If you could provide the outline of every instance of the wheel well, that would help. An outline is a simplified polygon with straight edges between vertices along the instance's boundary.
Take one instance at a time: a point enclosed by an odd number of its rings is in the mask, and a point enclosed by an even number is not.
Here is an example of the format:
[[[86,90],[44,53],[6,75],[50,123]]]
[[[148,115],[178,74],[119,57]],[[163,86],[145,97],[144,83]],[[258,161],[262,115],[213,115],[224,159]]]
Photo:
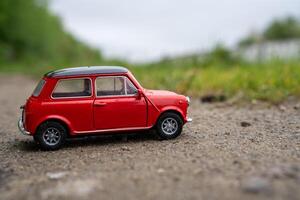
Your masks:
[[[175,110],[167,110],[163,112],[162,112],[157,119],[156,122],[156,124],[158,120],[163,114],[168,113],[172,113],[176,114],[180,117],[183,122],[184,122],[183,116],[182,115],[179,111]]]
[[[41,123],[40,124],[36,130],[37,131],[42,124],[49,122],[55,122],[60,123],[63,127],[64,125],[65,130],[66,129],[68,137],[70,133],[70,130],[67,124],[63,121],[59,119],[48,119],[46,120]]]

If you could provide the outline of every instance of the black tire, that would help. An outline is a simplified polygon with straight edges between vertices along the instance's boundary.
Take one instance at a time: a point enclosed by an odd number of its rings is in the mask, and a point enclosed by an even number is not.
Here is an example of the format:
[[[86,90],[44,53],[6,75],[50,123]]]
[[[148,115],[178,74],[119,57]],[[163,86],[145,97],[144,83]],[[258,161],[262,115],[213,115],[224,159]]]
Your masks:
[[[158,136],[162,139],[172,139],[177,137],[181,134],[183,125],[183,121],[181,117],[177,114],[172,112],[165,112],[167,113],[163,113],[159,118],[156,124],[156,128]],[[169,122],[169,124],[172,124],[169,132],[165,129],[169,129],[168,128],[164,128],[162,127],[167,127],[162,125],[167,125],[165,124]],[[175,129],[175,124],[177,124],[177,126]]]
[[[39,127],[35,135],[34,136],[34,141],[39,145],[42,150],[56,150],[60,148],[65,142],[67,135],[67,131],[65,127],[61,124],[59,122],[49,121],[50,122],[46,122],[39,126]]]

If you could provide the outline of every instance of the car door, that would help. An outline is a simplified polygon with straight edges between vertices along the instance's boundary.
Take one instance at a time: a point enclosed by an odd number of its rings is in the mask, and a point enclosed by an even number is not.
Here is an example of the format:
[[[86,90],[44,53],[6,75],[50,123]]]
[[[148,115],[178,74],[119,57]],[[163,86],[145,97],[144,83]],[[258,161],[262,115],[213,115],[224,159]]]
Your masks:
[[[95,79],[95,90],[96,97],[94,103],[94,125],[96,130],[116,129],[139,128],[146,126],[147,118],[147,113],[146,102],[143,96],[138,99],[138,90],[127,76],[100,76]]]
[[[92,80],[89,78],[68,78],[64,79],[59,79],[51,95],[51,100],[48,102],[43,102],[44,108],[50,117],[51,116],[58,117],[67,121],[70,125],[75,133],[89,131],[93,130],[93,106],[94,98],[92,92]]]

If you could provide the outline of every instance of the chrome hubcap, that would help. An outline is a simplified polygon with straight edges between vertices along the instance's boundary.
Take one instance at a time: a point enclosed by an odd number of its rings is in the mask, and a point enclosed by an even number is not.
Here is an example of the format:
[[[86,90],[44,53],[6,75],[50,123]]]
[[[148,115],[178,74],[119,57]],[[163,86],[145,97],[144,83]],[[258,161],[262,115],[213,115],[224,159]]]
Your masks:
[[[43,134],[43,139],[46,144],[49,145],[53,146],[54,145],[58,144],[61,138],[61,134],[59,130],[55,128],[51,127],[52,128],[47,128],[45,132]]]
[[[172,118],[165,118],[167,119],[163,120],[161,127],[163,132],[168,135],[172,135],[173,134],[177,131],[178,127],[178,124],[176,120]]]

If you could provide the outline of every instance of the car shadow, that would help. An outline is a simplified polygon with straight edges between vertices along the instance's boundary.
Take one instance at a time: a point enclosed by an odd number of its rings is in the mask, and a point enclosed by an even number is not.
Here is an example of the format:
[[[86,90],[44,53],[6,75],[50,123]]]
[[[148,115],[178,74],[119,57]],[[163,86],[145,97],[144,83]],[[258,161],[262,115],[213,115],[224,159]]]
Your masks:
[[[39,150],[39,148],[33,140],[34,139],[27,139],[25,140],[19,140],[15,141],[12,145],[12,148],[15,148],[21,151],[30,152],[40,151]]]
[[[151,140],[156,140],[158,139],[156,135],[148,131],[146,132],[137,132],[128,134],[108,135],[98,135],[82,137],[72,138],[67,140],[65,145],[63,146],[66,148],[75,148],[79,146],[94,146],[103,145],[123,143],[131,142],[139,142]]]
[[[66,142],[62,148],[74,148],[88,146],[100,146],[98,145],[120,144],[129,142],[133,143],[134,142],[139,142],[155,140],[159,140],[159,138],[151,131],[144,131],[142,132],[137,132],[124,134],[104,135],[94,135],[84,136],[80,137],[68,138]],[[39,151],[40,149],[36,143],[32,140],[22,140],[20,141],[16,141],[13,146],[19,150],[24,151],[30,152],[35,151]]]

